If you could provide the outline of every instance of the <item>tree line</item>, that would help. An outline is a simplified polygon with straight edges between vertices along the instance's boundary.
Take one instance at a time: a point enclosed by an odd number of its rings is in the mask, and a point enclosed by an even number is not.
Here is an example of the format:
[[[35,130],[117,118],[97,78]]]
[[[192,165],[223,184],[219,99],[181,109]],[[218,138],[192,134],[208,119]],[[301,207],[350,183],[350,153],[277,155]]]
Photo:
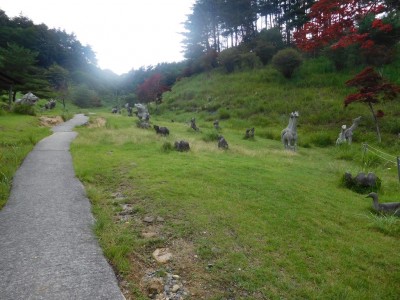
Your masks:
[[[386,63],[390,61],[391,50],[399,41],[400,29],[399,12],[400,2],[395,0],[197,0],[193,7],[193,11],[187,18],[184,24],[186,29],[184,42],[185,52],[185,57],[192,62],[192,71],[196,73],[196,68],[208,69],[204,66],[212,67],[217,63],[216,58],[225,51],[236,47],[242,53],[254,52],[264,65],[268,63],[276,52],[285,47],[295,47],[309,54],[316,55],[325,54],[334,60],[338,68],[343,67],[344,57],[350,52],[341,51],[351,45],[359,44],[359,48],[353,49],[353,53],[362,51],[368,63],[374,60],[382,60],[371,63]]]

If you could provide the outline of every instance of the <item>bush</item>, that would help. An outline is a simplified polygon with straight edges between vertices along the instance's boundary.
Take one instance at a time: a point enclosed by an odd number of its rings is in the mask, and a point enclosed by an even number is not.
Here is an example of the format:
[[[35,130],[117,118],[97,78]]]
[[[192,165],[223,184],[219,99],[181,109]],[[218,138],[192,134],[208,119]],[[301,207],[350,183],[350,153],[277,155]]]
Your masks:
[[[240,53],[238,49],[236,48],[230,48],[225,50],[220,53],[218,58],[219,60],[219,64],[224,68],[227,73],[231,73],[234,72],[235,68],[238,64],[240,60]]]
[[[30,105],[22,104],[16,104],[15,106],[14,104],[13,111],[15,113],[25,115],[30,115],[35,116],[36,114],[34,106]]]
[[[302,62],[302,58],[299,52],[294,49],[290,48],[285,48],[287,49],[280,50],[272,59],[272,63],[273,67],[283,74],[285,78],[291,78],[295,70],[300,66]]]
[[[164,144],[162,146],[162,150],[163,152],[167,152],[167,153],[173,150],[174,150],[174,146],[169,142],[164,142]]]

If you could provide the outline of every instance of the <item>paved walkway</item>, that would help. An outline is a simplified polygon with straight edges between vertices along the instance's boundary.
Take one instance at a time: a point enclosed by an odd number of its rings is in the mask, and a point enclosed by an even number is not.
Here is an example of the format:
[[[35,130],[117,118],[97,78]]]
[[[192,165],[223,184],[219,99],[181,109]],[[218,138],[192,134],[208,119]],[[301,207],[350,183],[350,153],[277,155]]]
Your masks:
[[[76,115],[73,119],[53,128],[54,134],[40,141],[26,158],[14,177],[12,190],[7,204],[0,213],[0,300],[51,299],[86,299],[124,299],[119,289],[115,275],[105,258],[92,231],[93,219],[90,204],[85,195],[84,188],[75,175],[69,150],[70,143],[78,134],[71,129],[88,121],[84,115]]]

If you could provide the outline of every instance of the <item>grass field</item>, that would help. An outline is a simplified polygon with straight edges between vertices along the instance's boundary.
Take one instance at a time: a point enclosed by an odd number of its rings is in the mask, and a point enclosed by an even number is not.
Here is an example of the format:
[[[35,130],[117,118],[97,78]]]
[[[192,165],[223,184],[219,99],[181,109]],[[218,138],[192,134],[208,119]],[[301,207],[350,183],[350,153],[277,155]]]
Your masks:
[[[13,175],[18,168],[25,157],[37,142],[50,133],[49,128],[39,127],[39,121],[36,117],[11,114],[2,114],[0,117],[0,194],[0,209],[4,206],[8,198],[10,190]]]
[[[146,298],[140,290],[140,280],[150,269],[164,275],[167,271],[181,275],[193,299],[316,299],[397,299],[399,294],[400,264],[398,251],[400,232],[400,223],[397,218],[383,217],[370,213],[371,201],[341,186],[341,178],[344,172],[374,171],[382,180],[381,200],[397,199],[400,191],[396,170],[371,158],[370,165],[363,165],[361,146],[357,143],[351,146],[318,148],[300,148],[297,153],[284,151],[280,141],[257,136],[254,140],[243,140],[244,132],[236,128],[236,120],[226,120],[221,133],[228,141],[230,149],[226,151],[219,150],[215,141],[209,141],[213,133],[212,122],[199,119],[200,132],[194,132],[187,123],[156,117],[152,120],[153,124],[167,126],[172,134],[168,137],[157,136],[154,131],[137,128],[133,118],[108,114],[101,114],[92,118],[92,127],[79,129],[79,135],[72,148],[77,175],[85,184],[97,219],[96,230],[106,255],[127,282],[133,299]],[[151,255],[154,249],[167,247],[173,252],[173,261],[165,265],[157,265]],[[189,141],[192,150],[187,153],[170,151],[168,145],[182,139]],[[121,219],[122,204],[131,204],[134,213],[128,218]],[[147,216],[162,217],[164,222],[148,225],[142,220]],[[152,238],[146,238],[143,233],[149,231],[156,233]],[[180,117],[189,120],[190,113]]]

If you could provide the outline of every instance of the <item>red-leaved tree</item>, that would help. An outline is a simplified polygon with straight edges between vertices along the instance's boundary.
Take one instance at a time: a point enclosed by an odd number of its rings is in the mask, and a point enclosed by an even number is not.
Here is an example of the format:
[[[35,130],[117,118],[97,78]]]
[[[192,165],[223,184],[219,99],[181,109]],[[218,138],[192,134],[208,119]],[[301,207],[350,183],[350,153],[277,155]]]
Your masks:
[[[360,32],[358,26],[366,16],[375,16],[370,30],[388,32],[392,30],[392,25],[386,24],[380,19],[376,18],[377,14],[387,11],[387,8],[382,0],[319,0],[312,6],[308,15],[309,21],[305,23],[301,29],[294,33],[294,37],[296,44],[301,51],[311,52],[325,47],[330,46],[334,49],[345,47],[355,44],[360,44],[363,49],[371,48],[375,44],[371,37],[369,32]]]
[[[145,80],[142,84],[138,86],[136,92],[137,96],[140,101],[145,103],[148,102],[156,101],[160,101],[162,93],[171,89],[168,86],[163,83],[161,74],[157,73]]]
[[[395,98],[400,92],[400,87],[394,84],[390,83],[383,79],[383,77],[371,67],[367,67],[353,78],[347,81],[345,85],[358,88],[358,92],[347,96],[344,102],[345,106],[347,106],[352,103],[358,102],[367,104],[372,114],[375,123],[378,141],[381,142],[381,138],[378,119],[384,116],[384,112],[381,110],[375,111],[373,106],[381,100],[389,99],[390,100]]]

